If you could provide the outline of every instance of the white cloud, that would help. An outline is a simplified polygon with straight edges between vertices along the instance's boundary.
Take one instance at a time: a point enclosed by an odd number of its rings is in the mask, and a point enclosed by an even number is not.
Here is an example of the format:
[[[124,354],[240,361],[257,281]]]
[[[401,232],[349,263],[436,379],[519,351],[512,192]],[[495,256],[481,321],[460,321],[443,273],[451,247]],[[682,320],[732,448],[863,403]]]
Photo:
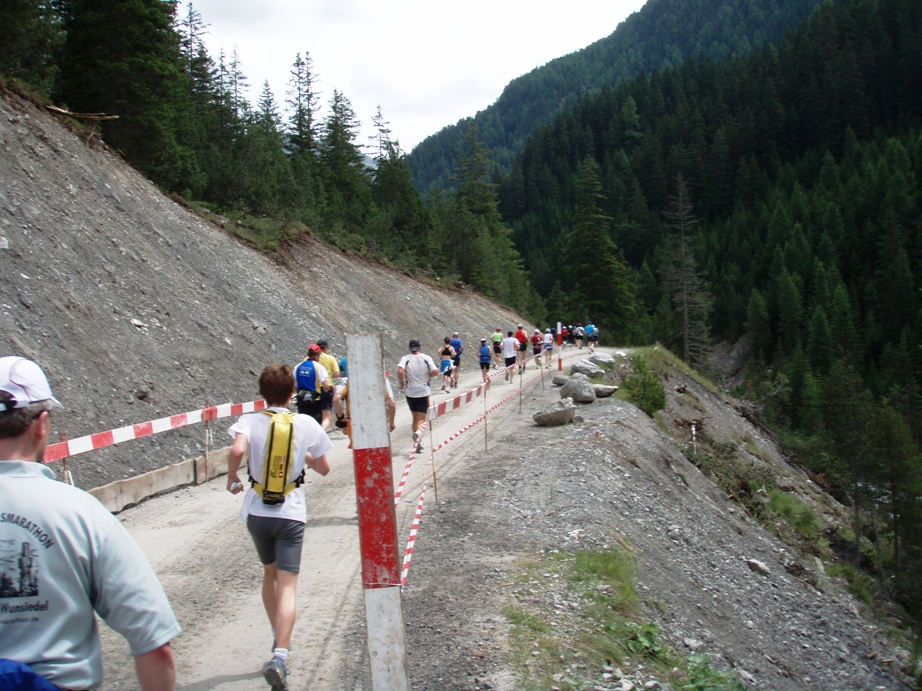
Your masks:
[[[206,44],[215,60],[222,46],[228,56],[235,46],[249,84],[253,103],[266,78],[279,103],[283,105],[294,54],[310,52],[324,106],[337,88],[349,99],[367,131],[378,104],[405,151],[429,135],[492,104],[509,81],[557,57],[576,51],[613,32],[619,22],[643,5],[645,0],[574,0],[564,3],[541,0],[472,0],[450,3],[415,0],[298,0],[197,0],[193,6],[209,26]]]

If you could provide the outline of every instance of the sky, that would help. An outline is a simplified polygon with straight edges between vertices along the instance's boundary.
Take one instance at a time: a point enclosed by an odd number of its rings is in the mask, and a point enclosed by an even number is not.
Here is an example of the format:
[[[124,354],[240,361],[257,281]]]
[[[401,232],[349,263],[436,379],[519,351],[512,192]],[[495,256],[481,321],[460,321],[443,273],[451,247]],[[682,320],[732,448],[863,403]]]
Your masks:
[[[428,136],[493,104],[510,81],[554,59],[578,50],[612,33],[620,22],[643,6],[645,0],[470,0],[452,3],[428,0],[193,0],[193,6],[207,26],[206,47],[216,62],[222,48],[226,56],[235,50],[250,87],[248,99],[254,106],[267,79],[280,109],[284,111],[290,73],[296,53],[310,53],[323,119],[335,88],[350,101],[363,129],[355,144],[367,144],[377,107],[405,153]],[[178,11],[184,15],[189,1],[184,0]]]

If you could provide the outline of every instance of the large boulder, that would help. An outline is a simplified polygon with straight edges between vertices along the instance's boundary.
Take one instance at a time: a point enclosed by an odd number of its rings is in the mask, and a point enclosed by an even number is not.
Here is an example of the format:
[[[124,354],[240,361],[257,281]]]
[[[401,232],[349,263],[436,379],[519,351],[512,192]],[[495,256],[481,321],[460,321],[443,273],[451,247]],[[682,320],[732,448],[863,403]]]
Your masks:
[[[562,399],[568,397],[579,403],[589,403],[594,402],[596,398],[593,386],[590,382],[571,378],[560,390],[560,395]]]
[[[586,359],[581,359],[571,366],[571,374],[581,373],[590,377],[595,376],[602,375],[604,372],[599,366]]]
[[[587,374],[580,372],[575,372],[571,377],[573,380],[589,382],[591,378]]]
[[[594,384],[593,388],[596,398],[604,398],[609,397],[615,393],[618,390],[619,386],[614,386],[599,384]]]
[[[552,379],[553,385],[558,386],[562,386],[569,381],[569,377],[565,375],[561,374],[555,374]]]
[[[572,398],[564,398],[545,410],[537,412],[532,416],[535,423],[541,426],[557,426],[569,423],[573,420],[576,408]]]
[[[615,359],[610,355],[606,353],[596,353],[589,358],[590,362],[600,366],[614,366],[616,363]]]

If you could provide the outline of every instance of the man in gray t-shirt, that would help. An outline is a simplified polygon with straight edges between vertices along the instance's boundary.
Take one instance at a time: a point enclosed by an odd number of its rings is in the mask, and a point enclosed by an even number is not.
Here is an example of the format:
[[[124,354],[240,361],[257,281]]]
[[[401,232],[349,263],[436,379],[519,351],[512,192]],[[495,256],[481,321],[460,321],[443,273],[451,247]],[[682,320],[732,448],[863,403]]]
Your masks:
[[[42,463],[50,434],[49,412],[60,405],[52,395],[46,377],[37,364],[23,357],[0,357],[0,658],[22,663],[58,687],[75,690],[96,689],[102,684],[102,657],[94,612],[127,640],[135,658],[139,687],[145,691],[169,691],[176,687],[176,670],[170,641],[181,632],[163,589],[147,560],[121,523],[91,495],[54,479],[54,472]]]
[[[402,357],[398,365],[398,380],[400,390],[405,392],[407,402],[412,418],[413,442],[415,452],[420,452],[423,448],[421,443],[422,427],[427,417],[431,390],[429,384],[431,378],[438,375],[438,369],[432,359],[427,355],[421,352],[421,344],[418,338],[414,338],[409,341],[408,348],[410,352]]]

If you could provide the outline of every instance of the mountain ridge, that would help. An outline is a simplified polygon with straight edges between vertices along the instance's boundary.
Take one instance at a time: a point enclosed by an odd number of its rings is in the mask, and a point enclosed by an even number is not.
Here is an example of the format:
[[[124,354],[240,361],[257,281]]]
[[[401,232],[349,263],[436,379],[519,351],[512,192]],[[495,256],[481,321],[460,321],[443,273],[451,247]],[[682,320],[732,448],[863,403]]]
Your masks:
[[[407,156],[418,189],[427,194],[435,185],[447,190],[452,186],[450,177],[458,161],[456,152],[463,133],[472,121],[477,124],[479,134],[493,153],[493,161],[500,171],[507,171],[531,134],[584,94],[652,70],[660,70],[675,66],[690,57],[703,54],[713,60],[746,53],[754,46],[779,38],[785,30],[805,18],[819,3],[814,0],[764,0],[760,3],[735,4],[712,0],[689,7],[684,0],[649,0],[644,7],[621,22],[612,34],[568,55],[559,57],[511,81],[492,105],[424,139]],[[693,13],[687,25],[678,20],[674,13],[686,8]]]

